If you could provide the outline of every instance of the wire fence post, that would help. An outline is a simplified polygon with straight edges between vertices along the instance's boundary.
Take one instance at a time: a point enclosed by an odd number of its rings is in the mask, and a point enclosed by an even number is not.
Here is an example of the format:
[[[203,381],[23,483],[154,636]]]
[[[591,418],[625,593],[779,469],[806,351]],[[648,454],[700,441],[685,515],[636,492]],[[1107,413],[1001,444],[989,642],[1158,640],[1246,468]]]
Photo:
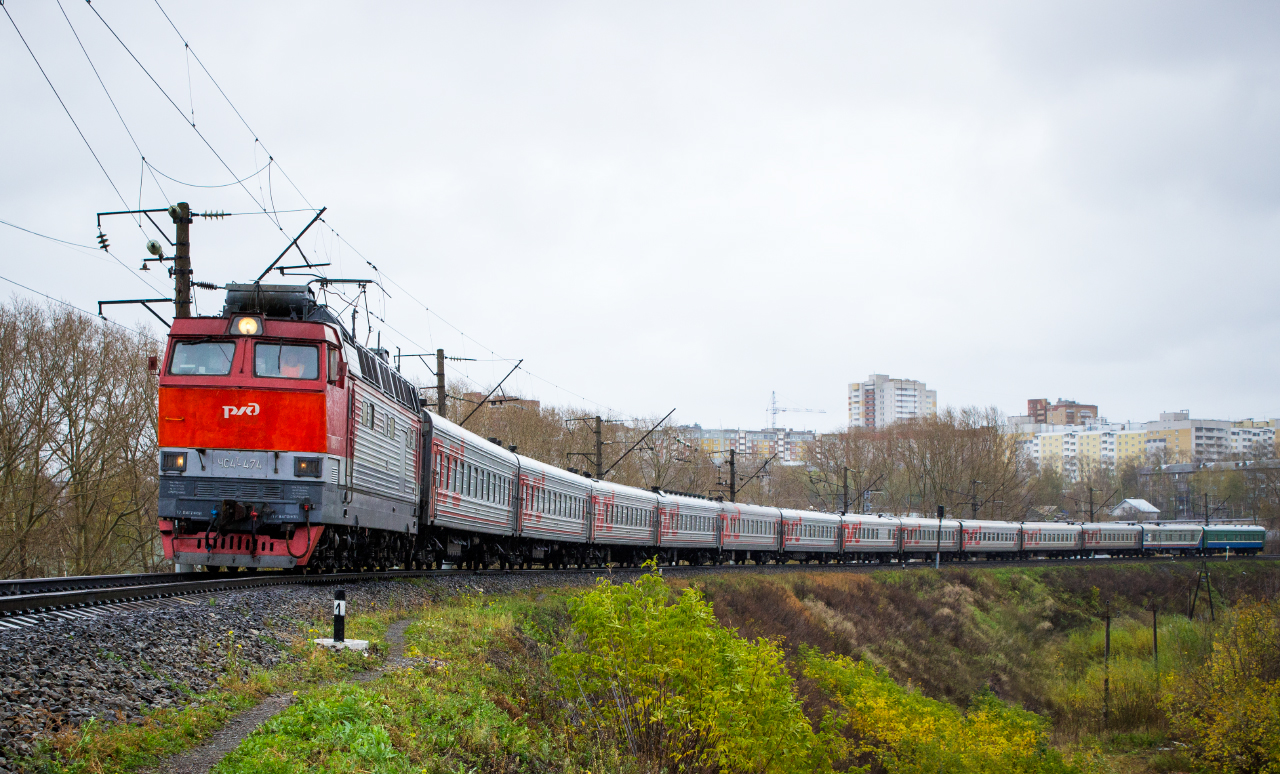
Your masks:
[[[1158,647],[1158,612],[1159,610],[1158,605],[1153,607],[1153,622],[1152,626],[1153,648],[1153,656],[1156,680],[1156,687],[1158,693],[1160,684],[1159,662]]]
[[[1108,602],[1105,620],[1104,659],[1104,698],[1103,727],[1104,731],[1108,729],[1109,725],[1109,665],[1111,622],[1110,606]]]

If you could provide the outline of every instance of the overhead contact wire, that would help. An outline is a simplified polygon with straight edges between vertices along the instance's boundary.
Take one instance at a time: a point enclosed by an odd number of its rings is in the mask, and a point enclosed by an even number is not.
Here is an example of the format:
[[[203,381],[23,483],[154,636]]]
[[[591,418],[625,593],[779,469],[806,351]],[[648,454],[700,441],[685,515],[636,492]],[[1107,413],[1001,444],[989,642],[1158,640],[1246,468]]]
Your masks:
[[[66,306],[90,317],[101,319],[110,324],[144,337],[157,344],[163,344],[164,342],[145,331],[138,330],[92,313],[66,301],[52,297],[42,292],[0,275],[0,279],[10,283],[18,287],[45,298],[50,301]]]
[[[142,63],[93,5],[91,0],[86,0],[87,4],[94,13],[166,99],[183,118],[184,123],[187,123],[233,178],[237,178],[236,173],[197,127],[194,121],[188,120],[186,114]],[[239,185],[264,214],[268,213],[267,207],[257,199],[242,181],[237,180]],[[272,221],[283,234],[284,230],[279,222],[272,217]]]
[[[54,85],[18,27],[7,7],[0,2],[0,8],[2,8],[44,78],[87,148],[124,206],[128,208],[128,203],[113,180],[76,121]]]
[[[155,4],[184,45],[188,53],[196,62],[238,118],[253,137],[255,142],[266,152],[270,161],[307,205],[315,209],[313,205],[279,162],[274,160],[273,156],[231,99],[213,76],[158,0],[154,0]],[[387,276],[388,280],[416,302],[426,311],[454,330],[461,336],[471,341],[494,356],[506,362],[514,362],[514,359],[503,357],[493,350],[471,337],[423,303],[392,278]],[[613,408],[567,389],[522,367],[523,372],[569,395],[615,413],[619,413]],[[326,222],[325,224],[341,242],[362,258],[375,272],[379,272],[378,268]],[[270,189],[270,169],[272,164],[268,164],[268,185]]]
[[[5,13],[22,42],[70,121],[102,172],[124,206],[128,208],[129,204],[103,164],[91,145],[37,57],[26,40],[7,7],[0,1],[0,7]],[[163,293],[150,283],[108,250],[107,253],[118,263],[151,289]]]

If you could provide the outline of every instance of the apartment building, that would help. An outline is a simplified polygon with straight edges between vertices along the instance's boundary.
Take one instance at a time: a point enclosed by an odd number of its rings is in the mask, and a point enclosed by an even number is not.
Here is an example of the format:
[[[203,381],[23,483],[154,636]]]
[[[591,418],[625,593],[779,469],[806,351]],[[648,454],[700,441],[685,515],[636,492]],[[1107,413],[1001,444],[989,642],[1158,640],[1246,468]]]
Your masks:
[[[1230,432],[1230,453],[1234,455],[1245,455],[1259,457],[1265,457],[1275,449],[1276,439],[1276,426],[1277,420],[1256,420],[1249,419],[1234,422]]]
[[[1121,448],[1129,449],[1135,431],[1128,425],[1099,424],[1078,426],[1044,425],[1038,427],[1038,432],[1020,434],[1019,446],[1027,458],[1034,461],[1036,465],[1052,467],[1069,480],[1073,480],[1092,468],[1116,466],[1122,458]]]
[[[1081,425],[1099,421],[1099,413],[1097,405],[1078,403],[1074,401],[1059,398],[1055,403],[1051,404],[1045,399],[1031,399],[1027,400],[1028,412],[1027,416],[1031,423],[1055,425]]]
[[[935,390],[929,390],[924,382],[906,379],[900,379],[881,374],[871,374],[865,382],[849,384],[848,405],[849,427],[882,428],[900,420],[937,415],[937,395]]]
[[[807,444],[816,439],[816,432],[784,428],[753,430],[722,428],[704,428],[696,424],[675,427],[674,433],[679,443],[700,449],[718,461],[727,457],[730,449],[741,455],[757,455],[768,457],[777,454],[778,460],[784,463],[798,463],[804,461]]]
[[[1226,458],[1234,454],[1269,457],[1275,454],[1276,432],[1275,421],[1245,420],[1241,421],[1192,419],[1187,411],[1160,413],[1160,420],[1143,423],[1108,423],[1104,420],[1084,425],[1061,425],[1028,422],[1029,416],[1013,417],[1005,429],[1014,436],[1020,453],[1038,466],[1049,466],[1071,481],[1092,468],[1118,466],[1130,460],[1144,465],[1150,461],[1197,463]]]

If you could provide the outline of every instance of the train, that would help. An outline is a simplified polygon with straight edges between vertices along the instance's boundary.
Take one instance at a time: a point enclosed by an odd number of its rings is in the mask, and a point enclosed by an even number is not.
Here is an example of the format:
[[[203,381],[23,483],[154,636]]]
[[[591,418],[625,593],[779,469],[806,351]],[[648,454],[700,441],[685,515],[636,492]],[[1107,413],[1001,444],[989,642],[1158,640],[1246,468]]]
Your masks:
[[[159,470],[157,518],[165,555],[180,570],[274,569],[313,572],[389,569],[637,566],[653,558],[660,564],[785,563],[884,563],[937,557],[948,561],[1050,557],[1255,554],[1263,549],[1265,529],[1243,525],[1172,523],[1037,523],[842,513],[768,507],[617,484],[535,460],[426,410],[417,389],[390,365],[387,351],[364,346],[308,285],[228,284],[221,315],[174,319],[163,356],[157,359]]]

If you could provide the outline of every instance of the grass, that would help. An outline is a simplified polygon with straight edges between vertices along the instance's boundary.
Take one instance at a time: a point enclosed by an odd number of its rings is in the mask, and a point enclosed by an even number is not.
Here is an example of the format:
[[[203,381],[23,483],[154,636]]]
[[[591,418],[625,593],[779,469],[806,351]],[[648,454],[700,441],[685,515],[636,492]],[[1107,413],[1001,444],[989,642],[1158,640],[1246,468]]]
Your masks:
[[[218,643],[225,669],[217,688],[201,695],[185,706],[149,711],[141,724],[92,722],[63,730],[41,745],[34,757],[24,763],[28,770],[72,774],[124,774],[152,766],[164,758],[199,745],[227,723],[231,717],[258,704],[265,696],[284,691],[304,692],[308,687],[340,679],[380,663],[383,639],[390,622],[404,616],[404,611],[379,611],[348,617],[348,637],[371,640],[374,652],[371,658],[347,651],[337,653],[313,647],[306,639],[321,636],[316,628],[299,631],[293,641],[285,646],[290,658],[270,670],[251,669],[237,658],[233,635]]]
[[[294,705],[276,716],[218,765],[217,774],[312,772],[589,772],[628,771],[629,765],[618,752],[586,743],[569,724],[546,664],[549,651],[564,635],[566,592],[515,593],[498,597],[466,596],[424,609],[405,633],[406,656],[430,656],[432,662],[392,671],[377,680],[361,684],[331,684],[302,692]]]

